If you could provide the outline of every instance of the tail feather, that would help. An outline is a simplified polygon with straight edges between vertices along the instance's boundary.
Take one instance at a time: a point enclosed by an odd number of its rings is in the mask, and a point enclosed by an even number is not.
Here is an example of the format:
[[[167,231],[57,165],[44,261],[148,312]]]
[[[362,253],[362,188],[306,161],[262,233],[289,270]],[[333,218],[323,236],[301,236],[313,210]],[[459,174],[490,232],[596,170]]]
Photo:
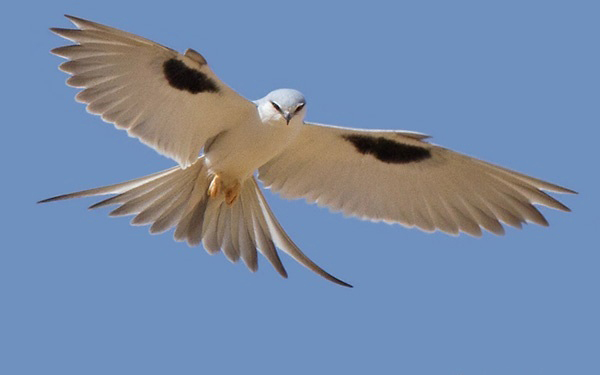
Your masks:
[[[228,210],[223,210],[225,211],[220,213],[218,225],[219,230],[218,237],[221,244],[221,248],[224,254],[231,262],[235,263],[240,259],[240,255],[239,248],[233,244],[233,240],[231,228],[234,222],[232,216],[235,209],[236,208],[232,207]]]
[[[165,186],[175,180],[180,176],[176,173],[171,173],[156,179],[155,179],[117,195],[104,200],[89,207],[90,209],[94,209],[110,205],[121,203],[129,207],[140,201],[145,204],[149,204],[153,202],[152,198],[154,198],[157,194],[161,194],[165,192]],[[120,216],[127,215],[125,209],[123,209],[124,213],[120,215],[111,213],[111,216]],[[131,212],[136,212],[135,207]]]
[[[301,251],[289,237],[275,217],[261,192],[255,179],[251,179],[250,184],[255,192],[255,196],[258,200],[271,234],[277,246],[298,262],[307,268],[328,280],[340,285],[348,287],[352,287],[353,286],[333,276],[325,271],[317,265]]]
[[[117,194],[130,190],[143,184],[162,177],[180,168],[178,167],[174,167],[169,169],[146,176],[132,180],[117,184],[72,193],[61,195],[39,201],[36,203],[46,203],[54,201],[76,198],[94,196],[100,195]]]
[[[171,207],[167,208],[150,227],[150,233],[155,234],[162,233],[177,225],[181,218],[184,214],[187,204],[187,200],[188,194],[182,192],[177,198]],[[189,186],[186,190],[189,191],[190,190]]]
[[[247,217],[246,224],[254,233],[251,233],[259,250],[269,261],[282,277],[287,278],[287,273],[278,255],[271,237],[268,232],[266,234],[266,224],[261,211],[258,211],[255,203],[254,196],[248,186],[248,181],[241,191],[240,201],[243,205]]]
[[[242,259],[246,265],[251,271],[256,272],[258,268],[258,256],[255,250],[257,245],[251,233],[250,228],[246,225],[235,225],[238,229],[238,238],[240,254]],[[235,203],[233,207],[237,207],[240,212],[238,220],[242,221],[245,216],[247,211],[244,208],[242,203],[239,203],[243,200],[241,198],[240,201]]]
[[[282,277],[288,277],[277,251],[277,247],[304,266],[334,283],[350,287],[350,285],[334,277],[312,262],[290,239],[272,213],[255,179],[251,178],[243,183],[239,197],[233,205],[227,205],[223,197],[209,198],[207,193],[210,177],[204,163],[204,158],[199,158],[197,162],[186,169],[176,167],[150,175],[118,184],[62,195],[37,202],[42,203],[73,198],[117,194],[90,206],[91,209],[118,204],[117,208],[110,213],[111,216],[134,215],[131,225],[151,225],[150,233],[160,233],[175,227],[174,238],[178,241],[186,241],[191,247],[202,243],[207,252],[214,254],[222,250],[224,254],[230,261],[237,262],[240,258],[252,272],[256,271],[258,267],[257,252],[262,253]]]
[[[184,185],[189,181],[189,178],[185,178],[180,181],[175,181],[162,196],[140,212],[132,219],[131,224],[134,225],[142,225],[151,224],[157,220],[166,210],[174,204],[178,197],[176,193],[184,189]]]

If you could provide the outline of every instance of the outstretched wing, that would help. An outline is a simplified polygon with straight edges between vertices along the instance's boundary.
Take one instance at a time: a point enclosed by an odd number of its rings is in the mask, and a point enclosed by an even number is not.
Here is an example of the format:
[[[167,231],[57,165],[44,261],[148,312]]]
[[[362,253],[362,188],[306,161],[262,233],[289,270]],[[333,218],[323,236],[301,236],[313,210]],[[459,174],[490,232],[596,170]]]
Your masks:
[[[161,153],[175,160],[183,167],[191,165],[208,139],[230,128],[241,125],[249,121],[260,121],[254,104],[239,95],[220,81],[208,66],[204,58],[194,50],[188,50],[184,55],[146,39],[109,27],[71,16],[67,16],[79,29],[50,29],[55,33],[78,44],[53,49],[52,53],[71,60],[60,65],[60,69],[72,75],[67,81],[68,85],[85,89],[77,94],[76,100],[87,104],[87,110],[91,113],[101,115],[104,121],[112,123]]]
[[[568,189],[537,179],[425,142],[426,135],[411,132],[361,130],[306,123],[295,141],[281,154],[259,169],[259,177],[266,185],[286,198],[302,198],[358,218],[398,223],[410,227],[416,226],[426,231],[440,230],[453,234],[463,232],[480,237],[483,228],[496,234],[505,233],[501,222],[519,228],[527,221],[546,226],[548,222],[532,204],[538,204],[565,211],[570,209],[541,190],[562,193],[575,193]]]

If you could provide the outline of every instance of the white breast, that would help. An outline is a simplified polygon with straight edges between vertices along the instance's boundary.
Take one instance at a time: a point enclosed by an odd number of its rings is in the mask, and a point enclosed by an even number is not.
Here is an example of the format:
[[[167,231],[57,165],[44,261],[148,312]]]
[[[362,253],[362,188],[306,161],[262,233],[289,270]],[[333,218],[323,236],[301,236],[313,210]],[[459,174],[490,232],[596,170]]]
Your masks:
[[[292,119],[288,125],[284,120],[275,120],[269,117],[260,123],[252,123],[229,130],[217,136],[206,151],[206,163],[210,173],[217,173],[226,179],[243,181],[248,178],[260,167],[284,150],[295,137],[303,124],[303,119]]]

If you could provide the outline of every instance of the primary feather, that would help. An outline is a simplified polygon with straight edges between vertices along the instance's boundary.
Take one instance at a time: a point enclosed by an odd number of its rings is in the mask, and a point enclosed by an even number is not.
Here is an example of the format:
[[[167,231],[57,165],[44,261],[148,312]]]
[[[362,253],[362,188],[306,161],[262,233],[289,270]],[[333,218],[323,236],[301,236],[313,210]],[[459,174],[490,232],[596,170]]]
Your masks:
[[[52,53],[70,60],[60,65],[60,69],[72,75],[67,81],[68,85],[85,89],[76,95],[77,100],[87,104],[88,112],[102,116],[103,120],[114,124],[117,128],[126,130],[130,136],[135,137],[159,152],[177,161],[181,166],[186,167],[195,162],[203,146],[208,139],[230,128],[242,126],[250,119],[259,122],[254,105],[221,82],[198,53],[190,50],[184,55],[147,39],[109,27],[71,16],[67,16],[79,29],[52,28],[52,32],[77,44],[52,49]]]
[[[499,235],[505,233],[502,223],[519,228],[526,222],[549,225],[535,204],[568,212],[567,207],[544,192],[575,193],[568,189],[428,143],[426,135],[409,131],[360,130],[304,122],[307,101],[299,91],[281,88],[254,102],[246,100],[220,81],[200,54],[192,50],[182,54],[141,37],[79,18],[67,16],[78,29],[51,29],[57,34],[77,44],[53,49],[54,54],[69,59],[59,67],[71,75],[66,83],[83,89],[75,98],[88,105],[86,109],[177,162],[179,166],[155,174],[118,184],[54,197],[40,202],[101,195],[112,195],[89,208],[117,205],[110,216],[134,215],[131,225],[150,225],[150,233],[159,233],[174,228],[174,238],[192,246],[201,244],[211,254],[222,251],[232,263],[241,259],[252,272],[258,268],[258,251],[264,256],[281,276],[288,277],[277,250],[281,250],[312,271],[337,284],[350,286],[317,266],[290,239],[272,213],[253,176],[255,170],[266,186],[288,198],[302,198],[358,218],[395,223],[428,231],[440,230],[455,235],[462,232],[481,237],[483,229]]]
[[[505,233],[500,222],[517,227],[528,221],[547,226],[547,221],[532,204],[538,204],[565,211],[570,209],[541,190],[563,193],[574,193],[571,190],[537,179],[425,142],[425,136],[409,132],[393,131],[361,130],[307,123],[293,142],[286,150],[259,169],[259,177],[269,188],[287,198],[302,198],[358,218],[395,223],[428,231],[440,230],[455,235],[461,232],[480,237],[482,228],[497,234]]]

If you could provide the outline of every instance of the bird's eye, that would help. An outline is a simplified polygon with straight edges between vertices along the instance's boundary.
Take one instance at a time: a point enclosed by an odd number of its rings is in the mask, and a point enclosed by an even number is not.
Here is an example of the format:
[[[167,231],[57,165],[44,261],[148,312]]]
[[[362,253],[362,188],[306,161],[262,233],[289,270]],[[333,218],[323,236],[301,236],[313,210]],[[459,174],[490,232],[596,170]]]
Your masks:
[[[296,107],[295,113],[296,113],[303,109],[305,105],[305,103],[302,103]]]
[[[275,109],[279,112],[281,112],[281,108],[278,104],[273,101],[271,101],[271,103]]]

